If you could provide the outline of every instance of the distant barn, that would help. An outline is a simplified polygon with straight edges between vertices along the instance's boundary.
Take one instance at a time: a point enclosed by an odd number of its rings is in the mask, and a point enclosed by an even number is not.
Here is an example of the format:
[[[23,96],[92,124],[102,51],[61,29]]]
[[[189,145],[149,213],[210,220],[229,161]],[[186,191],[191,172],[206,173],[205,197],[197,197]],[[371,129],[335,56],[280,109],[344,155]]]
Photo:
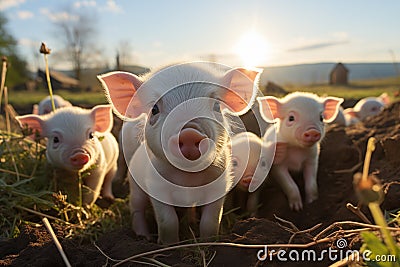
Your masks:
[[[330,84],[333,85],[339,85],[348,84],[348,78],[349,70],[341,63],[337,63],[330,73]]]
[[[79,89],[79,85],[80,85],[78,80],[68,76],[60,72],[56,71],[50,71],[50,77],[51,83],[53,88],[57,89],[70,90],[75,90]],[[39,69],[38,72],[38,76],[43,82],[44,87],[47,88],[47,81],[45,72]]]

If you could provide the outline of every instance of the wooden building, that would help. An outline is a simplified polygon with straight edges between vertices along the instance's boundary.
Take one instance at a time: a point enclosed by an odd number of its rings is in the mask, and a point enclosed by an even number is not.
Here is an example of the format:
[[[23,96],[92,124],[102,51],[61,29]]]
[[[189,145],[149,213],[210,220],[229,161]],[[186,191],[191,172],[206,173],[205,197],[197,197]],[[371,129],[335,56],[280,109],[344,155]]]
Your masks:
[[[80,86],[80,84],[78,80],[68,76],[60,72],[56,71],[50,71],[50,78],[52,86],[55,89],[70,90],[78,90]],[[42,81],[45,88],[47,88],[47,82],[46,75],[44,71],[39,69],[38,72],[38,76],[41,80]]]
[[[333,85],[341,85],[348,84],[348,78],[349,70],[341,63],[337,63],[330,73],[330,84]]]

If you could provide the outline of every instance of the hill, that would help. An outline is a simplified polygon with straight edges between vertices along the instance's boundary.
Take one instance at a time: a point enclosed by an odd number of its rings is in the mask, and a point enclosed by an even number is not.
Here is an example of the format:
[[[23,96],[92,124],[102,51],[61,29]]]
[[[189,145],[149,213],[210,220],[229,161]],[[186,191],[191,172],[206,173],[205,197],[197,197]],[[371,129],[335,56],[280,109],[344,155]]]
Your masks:
[[[323,84],[327,84],[329,80],[329,74],[336,63],[332,62],[326,63],[304,64],[283,66],[267,67],[263,67],[264,71],[262,75],[260,84],[264,87],[269,81],[271,81],[279,85],[287,86],[296,85]],[[344,63],[349,70],[349,79],[350,83],[356,81],[381,79],[398,76],[399,74],[395,68],[400,69],[400,63],[395,64],[391,63]],[[101,90],[101,86],[96,77],[99,74],[105,73],[109,71],[113,71],[113,69],[101,68],[95,69],[86,69],[82,70],[82,75],[81,88],[91,88],[95,91]],[[127,66],[120,70],[131,72],[139,75],[147,72],[151,69],[145,67],[133,65],[135,66]],[[72,77],[73,73],[72,71],[59,71]]]

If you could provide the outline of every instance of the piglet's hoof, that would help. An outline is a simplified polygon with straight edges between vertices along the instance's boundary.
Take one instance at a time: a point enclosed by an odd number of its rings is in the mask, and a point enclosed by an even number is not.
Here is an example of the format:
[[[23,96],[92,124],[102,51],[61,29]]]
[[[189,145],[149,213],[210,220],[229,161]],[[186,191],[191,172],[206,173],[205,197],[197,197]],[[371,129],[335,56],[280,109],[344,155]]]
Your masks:
[[[102,208],[107,208],[112,205],[115,201],[115,198],[114,197],[104,196],[105,197],[98,198],[96,202],[97,205]]]
[[[290,206],[291,210],[296,211],[300,211],[304,208],[303,207],[302,201],[300,196],[296,196],[298,197],[289,197],[289,208]]]

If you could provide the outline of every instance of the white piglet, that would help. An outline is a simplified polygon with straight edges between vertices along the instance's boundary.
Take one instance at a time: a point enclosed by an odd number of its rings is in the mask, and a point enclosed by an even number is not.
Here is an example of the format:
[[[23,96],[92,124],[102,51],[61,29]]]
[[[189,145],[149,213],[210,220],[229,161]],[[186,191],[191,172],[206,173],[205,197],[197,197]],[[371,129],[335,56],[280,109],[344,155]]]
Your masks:
[[[346,126],[351,125],[356,123],[360,121],[363,121],[369,117],[375,116],[382,112],[385,106],[386,106],[390,103],[390,99],[386,92],[377,97],[367,97],[362,99],[357,102],[353,108],[348,108],[344,110],[344,115],[346,119]]]
[[[235,181],[238,181],[236,188],[238,190],[245,193],[247,197],[244,201],[245,207],[251,217],[256,215],[259,202],[260,186],[256,191],[249,192],[250,184],[255,181],[259,185],[261,185],[267,176],[271,166],[274,154],[273,148],[268,150],[265,146],[263,149],[263,142],[261,138],[250,132],[243,132],[232,136],[232,170],[235,177]],[[264,153],[265,151],[269,152],[268,154]]]
[[[141,144],[143,130],[142,132],[143,122],[140,120],[136,120],[134,121],[128,121],[124,122],[118,136],[119,149],[118,166],[114,181],[119,182],[125,182],[125,178],[127,177],[128,165],[130,160],[134,154]]]
[[[33,114],[42,115],[47,114],[53,111],[52,106],[50,95],[41,100],[38,105],[35,104],[33,108]],[[71,107],[72,105],[71,103],[60,96],[58,95],[53,95],[54,104],[56,109],[66,107]]]
[[[306,203],[310,203],[318,198],[317,176],[319,152],[319,144],[325,133],[325,123],[328,123],[335,119],[340,105],[344,99],[333,97],[328,97],[322,98],[310,93],[295,92],[288,95],[281,99],[269,96],[257,98],[260,104],[261,113],[267,122],[277,121],[276,151],[274,162],[270,173],[272,178],[278,182],[287,196],[290,208],[297,211],[301,210],[303,206],[299,189],[292,177],[290,171],[302,172],[305,186],[305,199]],[[263,141],[267,142],[274,139],[270,135],[275,133],[271,131],[267,131]]]
[[[200,222],[200,237],[214,236],[218,233],[225,193],[231,189],[233,177],[230,171],[229,126],[226,110],[239,116],[248,110],[255,98],[257,88],[253,84],[259,80],[259,72],[243,69],[232,69],[213,63],[195,62],[170,66],[151,73],[145,77],[139,77],[133,74],[124,72],[113,72],[99,76],[108,97],[114,107],[114,111],[124,119],[143,117],[147,120],[143,128],[144,141],[134,154],[129,165],[130,197],[130,206],[132,217],[132,226],[135,234],[150,237],[144,213],[149,198],[153,207],[158,227],[158,242],[163,243],[179,242],[179,220],[174,206],[191,207],[202,206]]]
[[[118,152],[118,145],[114,137],[110,131],[113,125],[112,110],[111,105],[99,105],[90,110],[77,107],[70,107],[58,109],[54,112],[46,115],[28,115],[16,117],[22,127],[27,126],[40,134],[40,137],[47,137],[47,147],[46,154],[48,162],[54,167],[56,178],[60,185],[64,185],[71,195],[69,197],[76,201],[78,189],[77,184],[79,174],[90,168],[89,173],[83,177],[83,183],[89,190],[83,190],[82,202],[90,206],[95,202],[101,193],[102,198],[113,199],[112,188],[112,180],[116,172]]]

